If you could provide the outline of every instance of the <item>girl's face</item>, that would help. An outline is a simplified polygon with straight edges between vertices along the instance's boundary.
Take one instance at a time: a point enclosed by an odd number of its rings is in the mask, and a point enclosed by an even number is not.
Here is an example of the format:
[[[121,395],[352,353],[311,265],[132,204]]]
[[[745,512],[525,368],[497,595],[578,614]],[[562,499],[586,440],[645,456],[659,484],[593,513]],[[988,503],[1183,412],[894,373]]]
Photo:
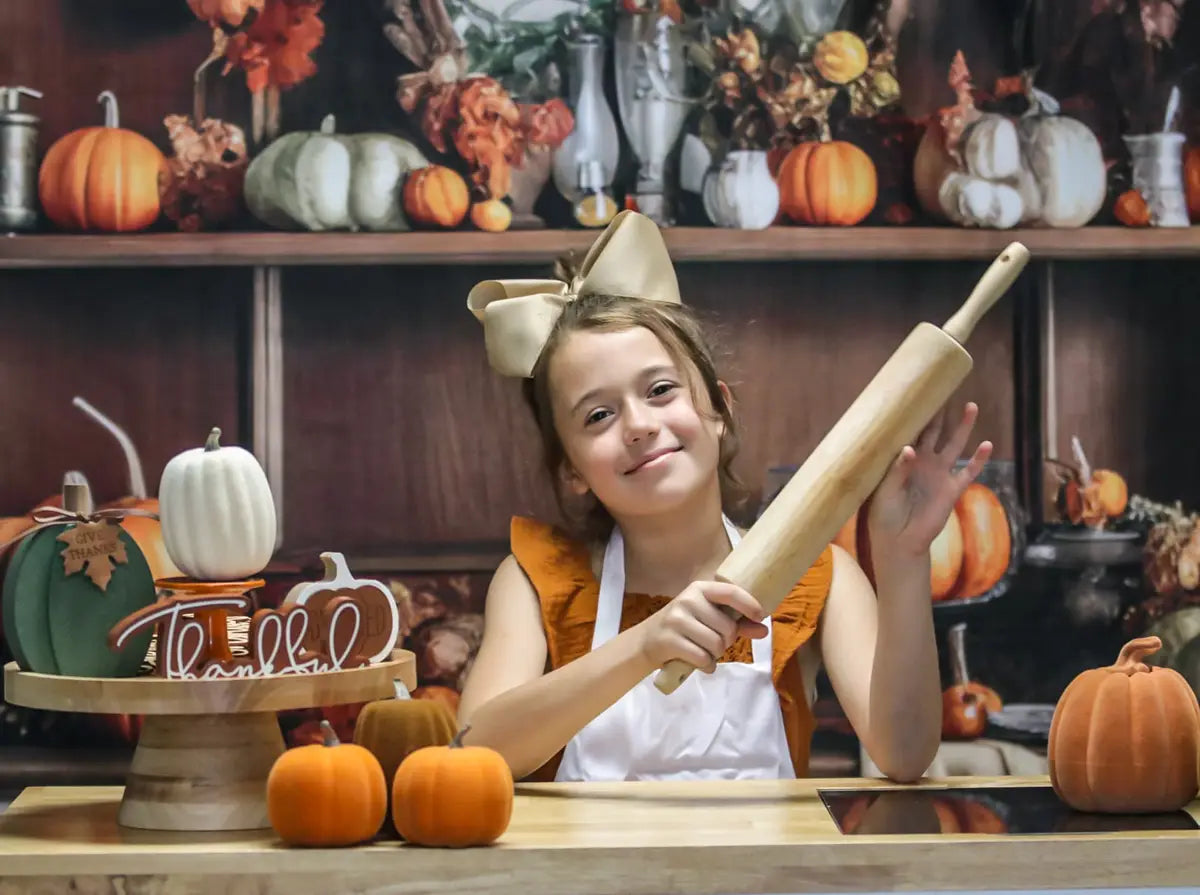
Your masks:
[[[709,405],[706,390],[696,388],[703,405],[696,406],[689,386],[698,374],[691,365],[681,370],[653,331],[640,326],[618,331],[585,331],[572,333],[556,351],[549,365],[554,420],[569,466],[565,473],[572,490],[581,495],[590,490],[614,517],[645,515],[675,510],[706,489],[718,487],[717,470],[723,424]]]

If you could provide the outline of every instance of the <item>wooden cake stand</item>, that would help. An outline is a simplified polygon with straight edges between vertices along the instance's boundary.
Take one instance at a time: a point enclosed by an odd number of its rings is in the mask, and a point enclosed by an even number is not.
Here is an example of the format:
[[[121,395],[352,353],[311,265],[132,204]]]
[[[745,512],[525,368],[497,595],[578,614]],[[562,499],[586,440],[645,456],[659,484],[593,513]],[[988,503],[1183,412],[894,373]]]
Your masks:
[[[389,660],[357,668],[320,673],[275,675],[218,680],[169,679],[159,676],[124,678],[89,678],[22,672],[14,661],[4,667],[4,696],[11,703],[37,709],[90,713],[139,714],[145,717],[126,782],[118,816],[121,826],[152,830],[220,831],[268,828],[266,780],[273,763],[286,749],[276,712],[321,706],[363,702],[395,697],[397,679],[411,691],[416,688],[415,654],[397,648]]]

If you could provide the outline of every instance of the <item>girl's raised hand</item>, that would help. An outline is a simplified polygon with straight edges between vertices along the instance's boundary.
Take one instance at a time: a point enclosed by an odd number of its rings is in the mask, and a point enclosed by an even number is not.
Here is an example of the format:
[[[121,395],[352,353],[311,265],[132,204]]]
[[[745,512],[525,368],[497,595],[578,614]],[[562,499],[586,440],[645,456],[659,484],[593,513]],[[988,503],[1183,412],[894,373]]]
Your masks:
[[[959,496],[979,474],[992,451],[992,444],[986,440],[980,443],[965,466],[958,470],[954,468],[966,444],[978,414],[978,405],[968,402],[959,421],[944,443],[939,446],[946,415],[945,410],[920,434],[915,447],[905,446],[870,499],[868,522],[873,560],[927,558],[933,541],[941,531]]]

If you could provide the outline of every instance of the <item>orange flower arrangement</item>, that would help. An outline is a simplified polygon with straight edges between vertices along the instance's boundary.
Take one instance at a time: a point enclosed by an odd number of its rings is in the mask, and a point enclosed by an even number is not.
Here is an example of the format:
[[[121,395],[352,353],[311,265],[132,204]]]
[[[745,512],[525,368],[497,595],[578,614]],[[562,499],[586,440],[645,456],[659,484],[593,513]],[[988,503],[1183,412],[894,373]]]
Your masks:
[[[504,198],[510,190],[512,168],[522,166],[527,149],[556,148],[572,130],[575,121],[564,101],[555,97],[544,103],[517,104],[498,81],[486,75],[469,74],[465,47],[453,27],[441,0],[421,0],[423,30],[415,16],[404,16],[384,29],[388,38],[420,71],[400,76],[397,97],[402,108],[409,114],[419,113],[422,132],[438,152],[447,153],[449,141],[469,168],[472,182],[484,198]]]
[[[225,75],[235,68],[245,70],[248,89],[255,95],[269,87],[284,88],[293,86],[313,75],[317,69],[309,54],[319,46],[324,37],[324,25],[318,14],[325,0],[192,0],[188,0],[189,7],[195,15],[214,28],[214,56],[225,56]]]

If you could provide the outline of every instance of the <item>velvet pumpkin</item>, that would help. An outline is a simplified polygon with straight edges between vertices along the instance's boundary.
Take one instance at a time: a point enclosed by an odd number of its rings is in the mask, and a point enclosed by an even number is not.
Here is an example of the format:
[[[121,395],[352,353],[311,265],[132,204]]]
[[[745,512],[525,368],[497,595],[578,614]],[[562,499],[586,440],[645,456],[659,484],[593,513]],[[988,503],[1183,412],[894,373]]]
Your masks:
[[[483,846],[492,843],[504,833],[511,819],[514,791],[512,772],[502,755],[489,748],[461,744],[469,726],[458,733],[448,746],[430,746],[416,750],[401,762],[395,774],[392,789],[392,818],[398,834],[414,845],[449,847]]]
[[[467,215],[470,203],[469,190],[465,181],[456,171],[443,166],[431,165],[411,172],[405,182],[403,190],[403,206],[412,223],[429,227],[449,229],[458,226]]]
[[[854,144],[842,141],[800,143],[790,151],[780,167],[777,177],[780,194],[780,209],[784,216],[796,222],[813,225],[852,226],[862,221],[874,208],[877,198],[877,172],[869,155]]]
[[[296,747],[285,751],[273,764],[267,779],[267,806],[269,824],[286,844],[294,846],[338,847],[358,844],[377,836],[387,811],[387,789],[383,771],[376,757],[360,744],[341,744],[327,719],[321,725],[324,743]]]
[[[413,699],[388,699],[369,702],[361,710],[356,719],[353,736],[355,743],[371,751],[381,765],[388,788],[389,803],[395,774],[402,761],[418,749],[430,746],[445,746],[453,741],[456,731],[455,716],[443,703],[430,700]],[[392,826],[390,805],[386,824]]]
[[[1178,810],[1194,799],[1198,792],[1197,757],[1200,753],[1200,710],[1195,693],[1179,673],[1169,668],[1150,666],[1142,659],[1162,646],[1159,637],[1141,637],[1124,644],[1114,665],[1082,671],[1068,685],[1057,702],[1050,727],[1047,753],[1051,783],[1058,797],[1075,810],[1096,813],[1157,813]]]
[[[105,105],[105,125],[74,130],[54,142],[47,151],[39,170],[39,198],[47,217],[61,229],[77,231],[131,232],[145,229],[156,221],[161,212],[159,179],[168,171],[165,156],[148,138],[120,127],[117,99],[111,91],[104,91],[97,100]]]

